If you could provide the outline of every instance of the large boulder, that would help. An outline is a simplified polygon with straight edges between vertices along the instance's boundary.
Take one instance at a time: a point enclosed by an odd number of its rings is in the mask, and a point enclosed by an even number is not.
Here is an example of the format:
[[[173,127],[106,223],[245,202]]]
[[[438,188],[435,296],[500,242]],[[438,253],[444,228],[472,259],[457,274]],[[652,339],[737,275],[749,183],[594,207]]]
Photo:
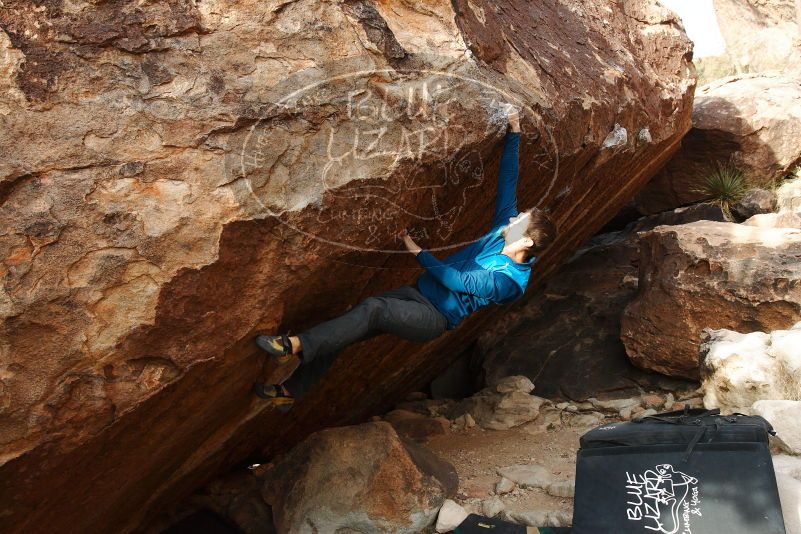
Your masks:
[[[801,319],[801,263],[797,261],[801,252],[801,228],[766,228],[721,222],[699,221],[679,226],[660,226],[642,235],[638,296],[625,307],[621,323],[621,338],[634,365],[669,375],[697,379],[699,375],[699,349],[703,328],[743,331],[769,331],[789,328]]]
[[[777,441],[785,451],[795,455],[801,455],[801,429],[798,424],[801,419],[801,385],[801,372],[795,377],[793,400],[759,400],[753,404],[752,409],[755,414],[761,416],[770,422],[777,434]]]
[[[486,232],[491,219],[507,102],[521,107],[523,130],[519,206],[548,208],[560,227],[560,237],[535,265],[531,286],[545,277],[621,208],[675,150],[689,127],[694,85],[691,45],[676,17],[653,0],[622,0],[611,7],[595,2],[457,0],[453,2],[190,0],[90,2],[35,2],[4,0],[0,13],[0,284],[0,531],[32,533],[57,526],[73,532],[129,532],[256,451],[269,457],[321,428],[353,422],[383,411],[432,378],[475,338],[491,308],[425,347],[382,336],[343,352],[326,379],[287,416],[268,409],[248,392],[264,361],[250,341],[256,332],[299,331],[346,310],[364,297],[414,280],[420,269],[395,238],[401,228],[412,229],[422,245],[441,254]]]
[[[414,534],[433,523],[446,498],[454,496],[458,487],[458,479],[452,466],[429,451],[408,441],[402,441],[387,422],[376,422],[353,426],[328,429],[312,434],[279,460],[265,476],[262,493],[265,500],[272,508],[277,533],[334,532],[350,529],[361,532]]]
[[[757,332],[741,333],[724,329],[708,329],[704,331],[700,352],[700,363],[705,407],[718,408],[730,412],[749,410],[757,401],[770,400],[801,400],[801,321],[789,329],[770,332]]]
[[[492,386],[505,375],[525,375],[533,381],[538,395],[548,398],[566,398],[581,401],[597,395],[638,393],[638,386],[648,388],[659,380],[655,374],[644,372],[630,363],[620,336],[621,315],[627,304],[638,294],[639,234],[660,225],[676,225],[701,220],[724,221],[724,216],[719,206],[700,204],[643,217],[627,225],[623,230],[596,235],[580,248],[563,267],[541,287],[530,293],[518,308],[492,321],[478,341],[486,382]]]
[[[636,197],[637,207],[645,213],[653,213],[705,199],[704,185],[707,178],[720,166],[733,168],[743,173],[743,183],[752,186],[767,186],[782,178],[795,166],[801,163],[801,144],[797,143],[801,135],[801,78],[788,78],[775,75],[745,75],[738,77],[729,77],[705,86],[696,92],[693,114],[693,128],[683,140],[681,149]]]
[[[758,72],[779,72],[793,75],[801,72],[801,41],[799,37],[801,30],[801,4],[796,0],[713,0],[714,8],[721,35],[725,43],[725,51],[719,56],[708,56],[695,61],[699,69],[699,83],[705,83],[727,75]]]

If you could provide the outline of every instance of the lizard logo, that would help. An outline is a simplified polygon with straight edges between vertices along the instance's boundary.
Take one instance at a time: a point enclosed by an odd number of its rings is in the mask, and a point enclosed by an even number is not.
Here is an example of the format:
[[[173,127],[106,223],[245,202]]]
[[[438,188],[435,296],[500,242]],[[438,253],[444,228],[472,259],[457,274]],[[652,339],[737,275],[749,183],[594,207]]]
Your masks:
[[[641,522],[645,530],[662,534],[691,534],[691,516],[701,516],[698,479],[675,469],[671,464],[660,464],[641,473],[626,473],[626,483],[627,503],[626,514],[628,520]]]

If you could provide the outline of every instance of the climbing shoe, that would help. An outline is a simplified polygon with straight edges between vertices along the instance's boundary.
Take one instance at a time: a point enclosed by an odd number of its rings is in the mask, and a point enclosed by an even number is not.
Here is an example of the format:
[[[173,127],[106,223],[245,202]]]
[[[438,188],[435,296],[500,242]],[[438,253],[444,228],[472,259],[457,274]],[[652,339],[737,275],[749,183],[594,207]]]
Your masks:
[[[279,384],[269,385],[263,382],[257,382],[253,384],[252,391],[259,397],[267,401],[282,412],[286,412],[290,410],[294,402],[294,399],[284,386]]]
[[[255,340],[257,346],[269,354],[273,362],[279,365],[285,365],[299,359],[299,356],[292,353],[292,347],[288,335],[284,335],[274,336],[258,335]]]

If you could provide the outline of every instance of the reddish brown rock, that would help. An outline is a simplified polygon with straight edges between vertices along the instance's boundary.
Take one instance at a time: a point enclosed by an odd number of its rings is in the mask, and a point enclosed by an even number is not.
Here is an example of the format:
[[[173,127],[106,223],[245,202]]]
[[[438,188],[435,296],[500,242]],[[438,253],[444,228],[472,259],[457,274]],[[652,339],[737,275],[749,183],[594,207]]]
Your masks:
[[[395,239],[399,228],[412,228],[425,248],[468,242],[486,231],[492,209],[505,115],[498,103],[512,101],[523,109],[520,207],[539,206],[551,210],[562,236],[535,265],[533,287],[610,218],[670,156],[689,127],[694,80],[688,39],[673,15],[653,2],[626,0],[612,8],[595,2],[497,3],[481,0],[418,4],[361,0],[339,2],[206,1],[37,3],[5,0],[0,11],[0,259],[0,531],[33,533],[57,525],[76,532],[129,532],[258,450],[269,457],[323,427],[357,421],[385,410],[432,378],[476,336],[490,308],[425,348],[382,336],[343,353],[325,381],[287,417],[268,410],[248,391],[263,362],[250,343],[254,333],[304,329],[343,311],[366,296],[412,281],[420,270]]]
[[[272,508],[276,529],[279,534],[299,532],[337,532],[348,529],[381,533],[417,533],[435,521],[438,510],[446,498],[455,495],[458,481],[454,467],[427,450],[408,442],[404,443],[388,423],[380,422],[324,430],[311,435],[295,447],[266,474],[262,492],[265,500]]]
[[[742,172],[745,184],[752,186],[768,186],[780,179],[801,162],[801,146],[797,141],[801,136],[801,79],[766,75],[745,75],[738,77],[726,78],[710,84],[696,92],[693,114],[693,128],[683,140],[681,149],[636,197],[637,206],[643,213],[653,213],[705,199],[705,193],[699,190],[718,165],[730,166]]]
[[[642,403],[646,409],[659,409],[663,407],[665,400],[661,395],[655,394],[647,394],[642,397]]]
[[[621,336],[629,356],[635,365],[669,375],[697,379],[699,375],[699,349],[704,328],[744,331],[768,331],[788,328],[801,319],[801,264],[797,261],[801,252],[801,230],[792,228],[766,228],[730,223],[701,221],[672,227],[660,226],[642,235],[638,295],[625,309],[621,323]]]
[[[427,417],[414,412],[403,410],[393,410],[385,415],[384,419],[391,424],[399,435],[422,443],[435,436],[445,434],[449,431],[451,424],[449,420],[443,417]]]

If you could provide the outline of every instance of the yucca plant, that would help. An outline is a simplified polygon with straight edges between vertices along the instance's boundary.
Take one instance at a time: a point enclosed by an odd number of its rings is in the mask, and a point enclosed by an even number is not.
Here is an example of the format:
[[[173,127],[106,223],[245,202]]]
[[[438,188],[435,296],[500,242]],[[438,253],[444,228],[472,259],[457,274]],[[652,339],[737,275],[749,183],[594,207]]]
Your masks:
[[[713,168],[700,186],[693,191],[700,193],[705,201],[718,204],[728,220],[733,220],[731,213],[731,206],[741,199],[747,188],[744,174],[731,163],[718,164]]]

